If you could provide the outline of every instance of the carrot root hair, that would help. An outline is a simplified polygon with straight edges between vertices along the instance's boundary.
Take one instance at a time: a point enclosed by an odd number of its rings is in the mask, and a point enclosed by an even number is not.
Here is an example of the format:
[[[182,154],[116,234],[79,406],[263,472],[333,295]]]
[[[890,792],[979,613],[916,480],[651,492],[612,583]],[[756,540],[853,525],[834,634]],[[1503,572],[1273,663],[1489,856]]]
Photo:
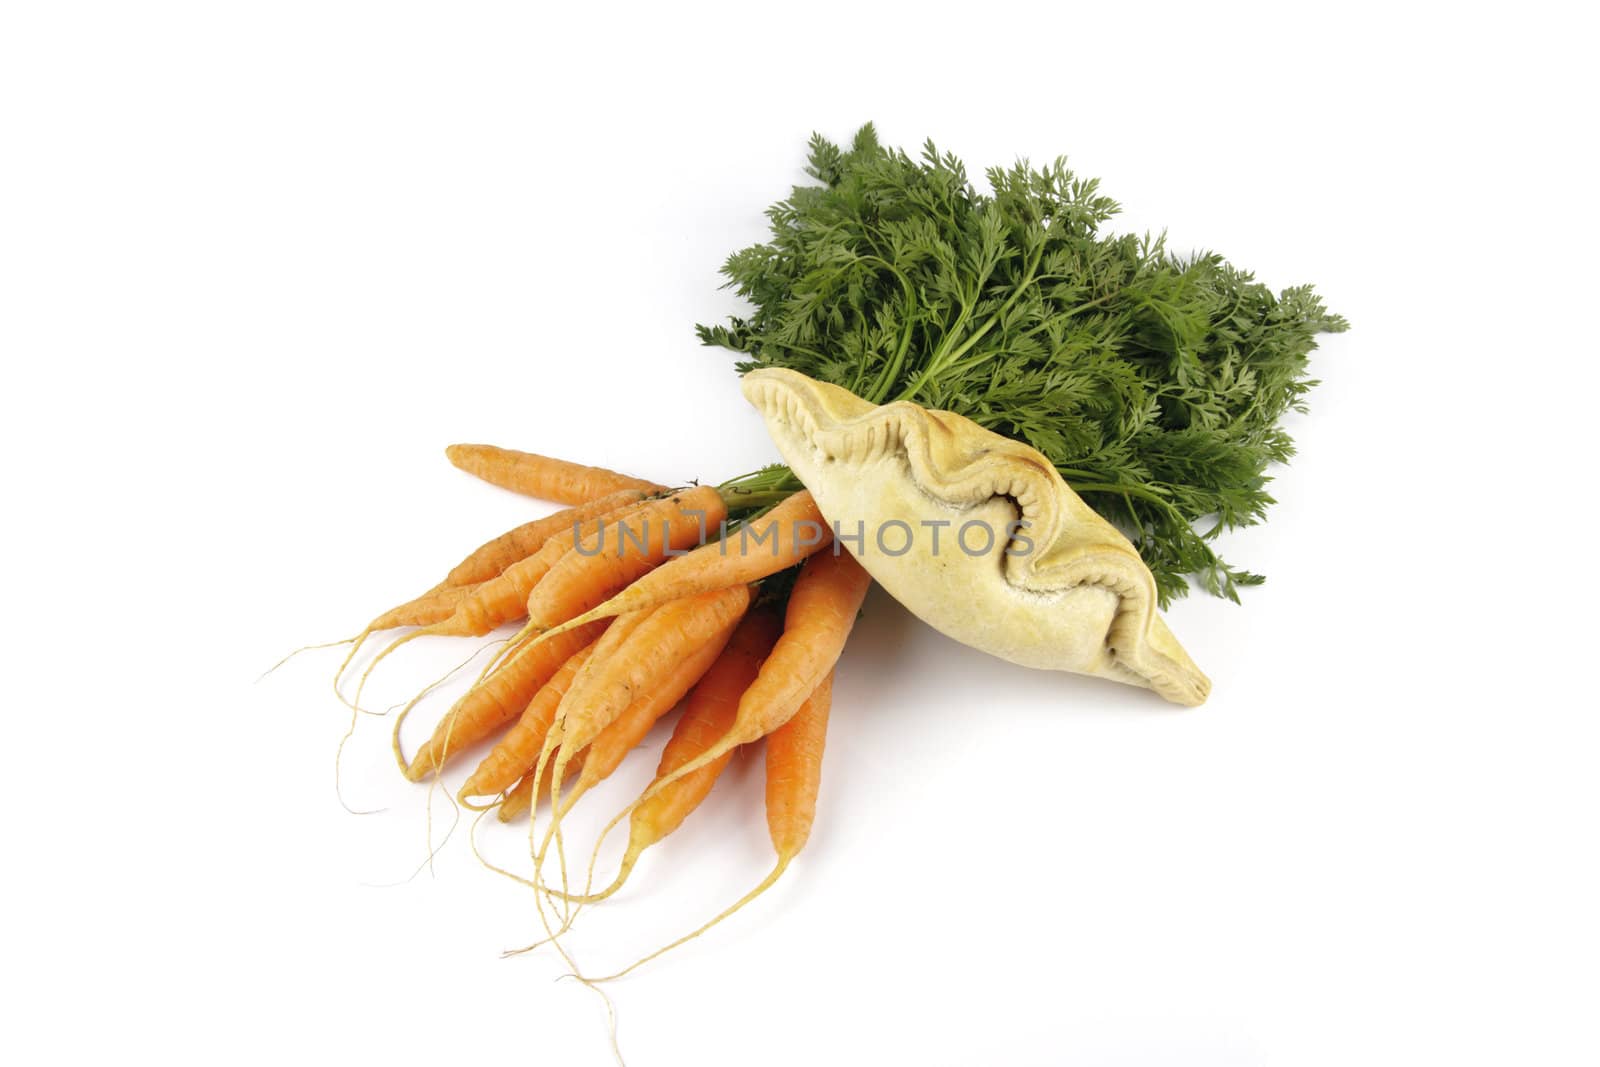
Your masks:
[[[335,641],[304,645],[289,652],[260,674],[256,679],[257,683],[274,673],[288,662],[304,652],[337,647],[355,642],[369,632],[364,630],[362,634]]]
[[[377,666],[389,655],[401,646],[425,634],[425,630],[417,630],[393,640],[382,650],[364,670],[357,684],[355,695],[351,701],[345,701],[346,705],[356,711],[361,711],[361,701],[365,686],[370,676]],[[337,676],[335,682],[335,693],[339,693]]]
[[[490,642],[477,649],[445,674],[431,682],[404,704],[394,722],[391,734],[391,751],[403,775],[410,777],[410,764],[405,758],[401,742],[401,731],[408,716],[415,706],[485,651],[500,642]],[[430,770],[437,776],[443,767],[436,763],[431,767],[426,769],[413,780],[418,780]]]
[[[591,854],[585,881],[584,894],[569,898],[578,905],[590,905],[602,902],[620,890],[627,880],[645,849],[631,841],[620,864],[619,871],[610,885],[599,892],[592,892],[593,877],[603,837],[597,843]]]
[[[782,855],[765,879],[736,902],[695,930],[642,957],[623,969],[603,977],[584,979],[587,984],[596,985],[617,980],[670,951],[702,936],[714,927],[741,910],[766,892],[780,879],[792,859],[792,855]]]
[[[332,681],[333,692],[339,702],[347,707],[354,707],[351,702],[344,697],[341,688],[342,681],[352,662],[374,630],[369,626],[353,639],[351,648],[334,673]]]

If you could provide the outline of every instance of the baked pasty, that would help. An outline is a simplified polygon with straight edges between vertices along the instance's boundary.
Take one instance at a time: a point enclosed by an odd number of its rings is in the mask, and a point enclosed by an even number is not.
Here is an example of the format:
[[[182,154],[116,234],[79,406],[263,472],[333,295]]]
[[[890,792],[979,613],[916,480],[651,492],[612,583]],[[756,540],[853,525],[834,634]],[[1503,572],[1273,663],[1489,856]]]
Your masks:
[[[1201,704],[1211,683],[1189,658],[1158,613],[1155,581],[1128,538],[1079,499],[1041,453],[957,415],[904,402],[877,406],[844,389],[780,368],[749,371],[743,378],[743,393],[762,414],[777,447],[835,529],[835,535],[888,592],[929,625],[964,643],[1023,666],[1076,672],[1152,689],[1167,700],[1186,705]]]

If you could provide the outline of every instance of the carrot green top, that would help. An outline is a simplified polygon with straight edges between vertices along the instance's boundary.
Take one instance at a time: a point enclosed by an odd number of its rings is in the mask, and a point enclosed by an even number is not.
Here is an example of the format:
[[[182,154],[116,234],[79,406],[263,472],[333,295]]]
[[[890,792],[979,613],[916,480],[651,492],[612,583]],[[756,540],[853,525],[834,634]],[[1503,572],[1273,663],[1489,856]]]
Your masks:
[[[881,145],[869,124],[846,150],[814,135],[807,172],[815,179],[769,209],[771,240],[732,254],[723,268],[729,285],[755,305],[749,315],[698,329],[703,341],[745,354],[738,368],[785,367],[846,388],[873,402],[902,399],[949,410],[1039,449],[1086,501],[1130,536],[1156,578],[1163,603],[1186,592],[1191,575],[1209,592],[1237,600],[1237,588],[1263,579],[1222,561],[1209,542],[1218,530],[1260,522],[1269,504],[1267,467],[1293,453],[1281,417],[1302,405],[1316,334],[1346,329],[1307,285],[1275,293],[1212,253],[1181,258],[1166,251],[1163,239],[1101,232],[1119,206],[1059,161],[1038,170],[1023,162],[986,172],[990,193],[975,192],[960,161],[927,143],[919,159]],[[781,468],[770,468],[745,483],[750,492],[798,488]]]

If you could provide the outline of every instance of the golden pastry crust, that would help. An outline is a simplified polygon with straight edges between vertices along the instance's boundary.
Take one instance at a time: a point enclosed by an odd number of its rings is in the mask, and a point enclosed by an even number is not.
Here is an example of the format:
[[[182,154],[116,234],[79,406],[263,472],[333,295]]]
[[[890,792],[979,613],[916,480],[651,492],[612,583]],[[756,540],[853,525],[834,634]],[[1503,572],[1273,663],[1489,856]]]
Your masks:
[[[743,379],[744,394],[762,414],[777,447],[861,563],[887,591],[930,625],[964,643],[1024,666],[1074,671],[1150,688],[1172,702],[1193,706],[1205,700],[1211,684],[1175,640],[1158,612],[1154,579],[1127,538],[1079,499],[1040,452],[953,414],[902,402],[876,406],[843,389],[782,368],[751,371]]]

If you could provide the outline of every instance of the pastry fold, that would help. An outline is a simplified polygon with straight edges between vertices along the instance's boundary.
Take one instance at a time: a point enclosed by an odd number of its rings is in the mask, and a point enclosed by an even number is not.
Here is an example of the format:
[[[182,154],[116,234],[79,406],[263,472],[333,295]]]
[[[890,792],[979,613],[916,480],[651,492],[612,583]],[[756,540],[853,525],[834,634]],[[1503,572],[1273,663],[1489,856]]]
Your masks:
[[[1167,700],[1186,705],[1202,704],[1211,686],[1160,617],[1154,579],[1127,537],[1080,500],[1041,453],[954,414],[903,402],[877,406],[844,389],[781,368],[750,371],[743,378],[743,393],[763,416],[775,444],[848,548],[881,586],[925,622],[963,643],[1024,666],[1076,672],[1152,689]]]

